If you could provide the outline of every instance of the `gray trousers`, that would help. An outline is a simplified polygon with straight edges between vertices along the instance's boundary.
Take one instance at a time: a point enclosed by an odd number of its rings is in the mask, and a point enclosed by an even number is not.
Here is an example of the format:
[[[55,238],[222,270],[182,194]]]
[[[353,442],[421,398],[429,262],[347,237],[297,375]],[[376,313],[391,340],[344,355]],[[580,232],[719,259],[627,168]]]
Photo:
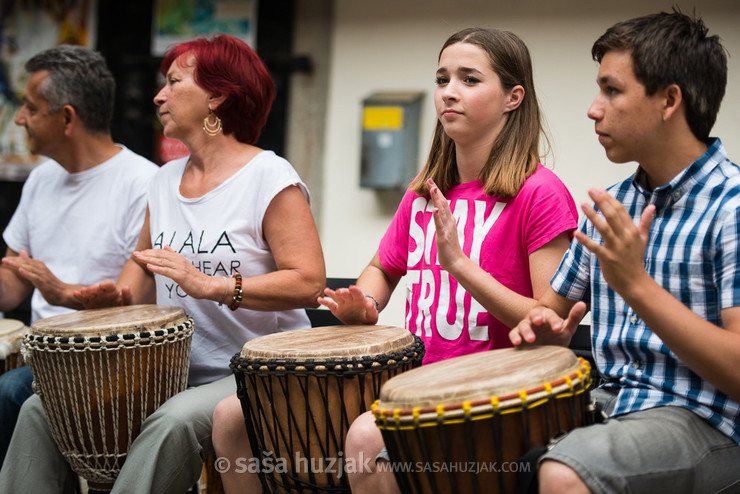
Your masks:
[[[183,494],[196,483],[200,476],[204,457],[213,451],[211,440],[212,415],[217,403],[237,390],[234,376],[228,376],[211,383],[190,388],[172,397],[144,421],[140,435],[133,442],[111,494],[134,493]],[[40,492],[49,493],[74,493],[77,478],[58,449],[49,429],[39,396],[34,395],[24,403],[0,474],[0,493]]]

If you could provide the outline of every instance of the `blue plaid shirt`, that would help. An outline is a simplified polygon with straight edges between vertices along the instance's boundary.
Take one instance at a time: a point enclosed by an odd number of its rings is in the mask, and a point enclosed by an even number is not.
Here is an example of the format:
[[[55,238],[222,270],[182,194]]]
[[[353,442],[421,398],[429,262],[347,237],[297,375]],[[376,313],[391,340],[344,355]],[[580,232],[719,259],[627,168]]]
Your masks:
[[[645,254],[645,269],[655,281],[702,318],[722,328],[720,310],[740,305],[740,169],[729,160],[719,139],[712,139],[705,154],[670,182],[650,192],[644,186],[644,172],[639,168],[634,176],[609,188],[609,193],[622,203],[637,224],[644,208],[649,204],[657,205]],[[574,240],[551,282],[554,291],[570,300],[590,302],[592,314],[592,344],[596,365],[607,381],[601,386],[620,388],[613,415],[668,405],[686,407],[740,444],[740,405],[690,370],[607,284],[601,272],[598,258]],[[580,230],[600,244],[604,242],[591,222],[582,218]]]

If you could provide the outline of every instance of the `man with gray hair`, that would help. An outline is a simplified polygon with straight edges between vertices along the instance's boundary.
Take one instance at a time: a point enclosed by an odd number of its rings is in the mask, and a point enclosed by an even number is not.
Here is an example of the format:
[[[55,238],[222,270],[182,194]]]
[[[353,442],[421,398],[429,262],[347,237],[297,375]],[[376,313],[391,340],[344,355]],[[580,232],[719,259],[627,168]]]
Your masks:
[[[32,170],[24,186],[19,204],[3,235],[8,249],[0,267],[0,312],[13,309],[32,293],[31,322],[82,307],[72,294],[80,287],[116,278],[135,247],[145,214],[147,184],[157,169],[156,165],[111,140],[110,125],[113,114],[115,82],[102,56],[91,49],[79,46],[61,45],[36,54],[25,64],[29,77],[23,93],[23,105],[16,114],[15,123],[25,128],[31,153],[51,158]],[[0,465],[3,461],[22,404],[32,393],[30,368],[26,366],[0,375]]]

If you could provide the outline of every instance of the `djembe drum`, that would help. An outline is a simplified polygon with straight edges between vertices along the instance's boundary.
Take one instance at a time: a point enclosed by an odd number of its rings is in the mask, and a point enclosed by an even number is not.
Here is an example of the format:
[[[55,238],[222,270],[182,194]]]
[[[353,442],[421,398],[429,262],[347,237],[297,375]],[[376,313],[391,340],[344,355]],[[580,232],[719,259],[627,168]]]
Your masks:
[[[590,364],[564,347],[543,346],[496,350],[468,355],[430,364],[395,377],[383,386],[379,400],[372,407],[376,422],[381,430],[399,487],[403,493],[494,493],[515,492],[517,473],[528,466],[519,460],[533,447],[547,445],[551,439],[583,424],[586,416],[590,378]]]
[[[353,420],[368,409],[379,395],[382,384],[395,375],[420,365],[424,352],[423,342],[405,329],[386,326],[333,326],[303,329],[267,335],[251,340],[232,358],[231,367],[237,380],[237,394],[241,402],[251,447],[259,466],[257,470],[265,492],[350,492],[343,470],[343,452],[346,433]]]
[[[130,445],[140,432],[143,420],[170,397],[186,388],[187,383],[193,322],[180,307],[156,305],[139,305],[111,308],[86,310],[49,317],[36,322],[24,338],[23,353],[30,365],[34,379],[34,391],[40,396],[52,434],[61,452],[77,474],[86,479],[91,490],[100,491],[110,490],[125,460]]]
[[[20,350],[22,337],[29,330],[22,321],[4,318],[0,320],[0,375],[10,370],[14,369],[23,365],[23,361],[20,357]]]

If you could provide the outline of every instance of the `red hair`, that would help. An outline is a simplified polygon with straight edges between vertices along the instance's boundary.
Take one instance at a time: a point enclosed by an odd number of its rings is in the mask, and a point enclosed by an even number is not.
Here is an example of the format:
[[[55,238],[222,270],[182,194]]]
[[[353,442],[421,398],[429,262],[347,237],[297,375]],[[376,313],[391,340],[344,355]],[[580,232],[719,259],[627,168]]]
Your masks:
[[[166,75],[172,63],[180,56],[188,53],[193,55],[195,59],[194,80],[202,89],[214,95],[226,96],[225,100],[214,112],[222,121],[224,135],[233,133],[237,140],[249,144],[256,143],[267,120],[268,115],[275,97],[275,85],[267,69],[256,53],[243,41],[228,35],[222,34],[209,38],[201,38],[171,46],[165,54],[160,69],[162,74]]]

